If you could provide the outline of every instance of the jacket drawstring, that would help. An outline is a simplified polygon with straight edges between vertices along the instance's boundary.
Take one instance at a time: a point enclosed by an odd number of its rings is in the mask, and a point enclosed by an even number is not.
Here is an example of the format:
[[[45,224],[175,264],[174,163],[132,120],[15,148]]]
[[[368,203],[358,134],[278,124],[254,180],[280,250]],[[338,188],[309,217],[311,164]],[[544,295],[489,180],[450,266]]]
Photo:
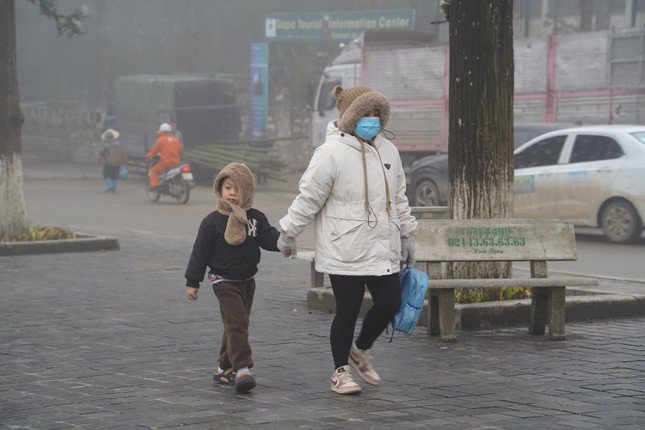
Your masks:
[[[364,192],[365,196],[364,203],[365,211],[369,213],[370,212],[369,205],[368,190],[367,171],[366,162],[365,147],[365,143],[359,139],[361,143],[362,164],[364,176]]]
[[[364,204],[366,212],[370,212],[368,192],[368,186],[367,171],[365,149],[365,144],[363,140],[359,139],[361,143],[362,167],[363,167],[364,179],[365,200]],[[390,198],[389,187],[386,175],[380,154],[377,148],[373,146],[376,151],[377,155],[379,159],[384,180],[386,193],[386,208],[389,214],[391,214],[391,203]]]

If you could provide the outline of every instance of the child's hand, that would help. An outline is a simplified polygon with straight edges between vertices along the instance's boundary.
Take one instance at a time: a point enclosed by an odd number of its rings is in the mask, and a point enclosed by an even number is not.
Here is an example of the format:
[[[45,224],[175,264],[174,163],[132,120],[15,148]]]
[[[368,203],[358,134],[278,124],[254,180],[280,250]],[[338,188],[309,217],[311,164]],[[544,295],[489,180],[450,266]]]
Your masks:
[[[189,300],[191,301],[195,301],[198,299],[199,291],[197,288],[190,287],[186,287],[186,294]]]
[[[277,246],[279,250],[284,257],[295,256],[297,251],[296,250],[296,242],[294,238],[289,236],[282,232],[279,237],[277,242]]]

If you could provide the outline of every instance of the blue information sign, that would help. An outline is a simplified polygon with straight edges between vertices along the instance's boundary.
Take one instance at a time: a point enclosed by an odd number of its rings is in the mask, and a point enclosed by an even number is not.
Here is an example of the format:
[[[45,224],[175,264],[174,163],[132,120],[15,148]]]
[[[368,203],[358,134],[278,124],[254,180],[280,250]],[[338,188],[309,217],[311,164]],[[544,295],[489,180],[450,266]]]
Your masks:
[[[268,95],[268,45],[265,43],[251,43],[250,74],[250,115],[251,113],[250,124],[251,138],[256,139],[260,139],[265,138],[267,134],[266,129],[267,105]]]

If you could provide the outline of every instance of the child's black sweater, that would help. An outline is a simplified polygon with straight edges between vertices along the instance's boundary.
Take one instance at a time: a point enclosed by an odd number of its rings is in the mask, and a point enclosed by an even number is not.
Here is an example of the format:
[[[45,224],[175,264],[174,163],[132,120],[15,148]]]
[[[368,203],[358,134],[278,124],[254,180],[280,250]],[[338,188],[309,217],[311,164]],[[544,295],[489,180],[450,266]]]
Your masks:
[[[229,245],[224,238],[224,234],[229,216],[215,211],[206,216],[200,226],[185,274],[187,280],[186,285],[197,288],[204,277],[206,267],[210,267],[210,273],[231,280],[244,280],[253,277],[257,271],[257,266],[260,261],[260,248],[271,251],[279,251],[277,243],[280,233],[270,225],[265,215],[259,210],[252,208],[247,211],[246,240],[237,246]]]

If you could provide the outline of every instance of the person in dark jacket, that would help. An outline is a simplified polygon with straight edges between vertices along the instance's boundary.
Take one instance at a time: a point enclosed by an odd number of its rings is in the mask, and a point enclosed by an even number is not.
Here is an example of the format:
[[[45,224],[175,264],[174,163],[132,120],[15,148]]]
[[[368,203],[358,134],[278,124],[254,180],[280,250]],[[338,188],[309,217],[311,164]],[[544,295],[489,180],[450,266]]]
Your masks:
[[[253,366],[252,353],[249,343],[249,318],[255,290],[254,276],[258,270],[257,266],[260,261],[260,248],[270,251],[278,251],[277,242],[280,234],[268,221],[264,213],[252,207],[254,187],[254,178],[248,167],[241,163],[231,163],[220,171],[214,182],[213,189],[219,199],[217,209],[205,217],[201,223],[185,273],[187,298],[192,301],[198,300],[199,284],[203,280],[206,267],[210,268],[208,276],[218,300],[224,328],[217,370],[213,377],[216,382],[227,385],[234,385],[237,392],[247,392],[255,386],[255,380],[249,369]]]

